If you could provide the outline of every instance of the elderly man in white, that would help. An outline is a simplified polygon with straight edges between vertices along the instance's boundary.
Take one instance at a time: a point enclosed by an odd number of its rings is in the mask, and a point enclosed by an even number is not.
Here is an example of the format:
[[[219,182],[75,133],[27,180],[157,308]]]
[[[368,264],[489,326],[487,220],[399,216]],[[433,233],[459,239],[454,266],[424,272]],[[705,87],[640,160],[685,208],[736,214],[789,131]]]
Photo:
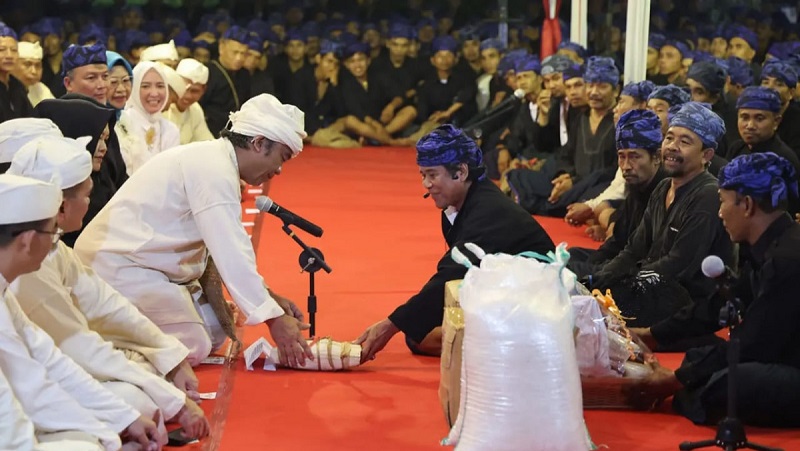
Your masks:
[[[170,105],[163,115],[180,129],[180,144],[187,144],[192,142],[213,140],[214,136],[209,129],[205,119],[204,111],[198,102],[205,92],[209,74],[208,67],[191,57],[180,61],[175,71],[185,84],[183,91],[178,100]],[[169,86],[173,86],[172,81]]]
[[[187,435],[201,439],[208,434],[208,424],[201,409],[187,394],[197,399],[198,381],[186,358],[189,351],[180,342],[162,331],[76,257],[73,250],[60,241],[44,261],[40,269],[17,278],[10,287],[27,317],[49,334],[61,351],[147,418],[175,419],[180,422]],[[88,207],[87,200],[92,188],[92,159],[81,140],[53,137],[40,137],[26,144],[17,152],[7,173],[46,181],[54,178],[58,180],[63,191],[63,202],[56,221],[64,232],[79,230]],[[166,432],[161,421],[162,444],[166,444]]]
[[[75,251],[84,263],[91,266],[101,277],[130,300],[161,329],[182,341],[190,350],[189,360],[195,365],[224,343],[226,334],[214,312],[219,312],[204,295],[200,281],[207,268],[209,256],[213,258],[220,276],[248,326],[266,322],[284,363],[294,366],[314,357],[301,331],[308,329],[298,308],[290,301],[271,292],[257,272],[253,247],[241,223],[241,199],[239,179],[256,186],[281,173],[282,165],[301,152],[305,135],[303,113],[294,106],[281,104],[274,96],[263,94],[247,101],[240,110],[230,115],[230,126],[220,139],[179,146],[156,155],[134,174],[84,230],[75,245]]]
[[[16,69],[11,73],[25,85],[31,105],[35,107],[41,100],[54,98],[53,94],[47,86],[41,82],[42,74],[42,66],[43,50],[39,43],[19,42],[18,47],[19,59]]]
[[[63,201],[60,187],[37,180],[3,173],[0,177],[0,254],[0,371],[5,377],[23,412],[32,422],[37,440],[42,441],[73,439],[101,445],[109,451],[121,448],[121,438],[140,443],[144,449],[154,450],[159,448],[157,441],[158,432],[154,422],[141,416],[136,410],[105,388],[60,351],[49,336],[25,316],[9,286],[19,276],[37,270],[57,242],[62,231],[56,227],[56,216]],[[17,422],[24,435],[28,429],[24,422]]]

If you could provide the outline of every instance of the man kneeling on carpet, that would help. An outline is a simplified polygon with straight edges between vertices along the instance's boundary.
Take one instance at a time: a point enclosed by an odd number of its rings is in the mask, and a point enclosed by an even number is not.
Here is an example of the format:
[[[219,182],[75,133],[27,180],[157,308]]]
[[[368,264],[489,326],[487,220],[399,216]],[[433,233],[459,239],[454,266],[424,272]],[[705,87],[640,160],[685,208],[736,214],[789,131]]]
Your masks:
[[[790,162],[770,152],[740,156],[734,159],[719,172],[720,216],[731,239],[740,244],[740,272],[733,293],[743,302],[742,321],[739,327],[740,347],[740,362],[737,375],[737,415],[747,424],[776,427],[800,427],[800,338],[796,322],[800,315],[800,304],[796,300],[796,282],[800,277],[800,226],[786,213],[790,198],[798,194],[797,175]],[[680,368],[673,372],[657,365],[654,373],[630,392],[644,404],[674,395],[673,409],[696,423],[713,424],[725,416],[728,377],[726,356],[728,343],[723,341],[717,345],[689,350]],[[698,321],[690,308],[640,333],[643,339],[656,347],[718,329],[717,323]]]
[[[432,197],[437,208],[441,209],[442,230],[448,248],[438,263],[437,271],[419,292],[393,312],[389,317],[370,326],[355,342],[362,345],[362,362],[371,359],[400,331],[405,332],[407,345],[414,353],[426,355],[441,355],[441,328],[444,305],[444,289],[446,282],[463,278],[467,269],[450,258],[450,249],[472,241],[489,253],[515,254],[526,251],[534,251],[544,254],[554,249],[554,244],[543,228],[530,215],[501,192],[485,175],[481,149],[458,128],[443,124],[417,142],[417,160],[423,185],[428,192],[424,197]]]

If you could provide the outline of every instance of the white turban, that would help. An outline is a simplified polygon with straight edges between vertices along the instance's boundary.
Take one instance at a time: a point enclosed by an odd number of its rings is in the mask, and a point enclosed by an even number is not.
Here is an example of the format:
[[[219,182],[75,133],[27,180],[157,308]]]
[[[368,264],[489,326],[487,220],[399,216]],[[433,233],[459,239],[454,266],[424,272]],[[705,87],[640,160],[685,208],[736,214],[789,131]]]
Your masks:
[[[179,62],[176,70],[179,75],[188,79],[193,83],[205,85],[208,81],[209,73],[207,66],[195,59],[191,58],[185,58]]]
[[[7,172],[9,174],[27,177],[56,184],[63,190],[79,185],[91,176],[92,170],[92,155],[86,150],[86,146],[92,138],[87,136],[76,139],[46,136],[37,138],[23,146],[14,156]]]
[[[14,155],[23,145],[37,137],[45,135],[49,136],[62,137],[63,135],[59,128],[50,119],[38,118],[16,118],[0,123],[0,163],[10,163]]]
[[[164,60],[179,61],[179,56],[173,40],[172,39],[169,43],[156,45],[145,48],[140,55],[140,61],[155,61]]]
[[[0,222],[3,225],[18,224],[43,220],[52,218],[56,216],[62,203],[62,190],[55,185],[31,178],[8,174],[1,174],[0,179]]]
[[[188,87],[187,83],[175,70],[168,66],[163,64],[159,63],[159,65],[165,76],[166,82],[170,88],[174,90],[178,96],[178,97],[182,97],[186,91]]]
[[[39,43],[40,42],[33,43],[22,41],[18,43],[18,54],[20,59],[42,60],[43,56],[43,52],[42,48]]]
[[[230,131],[247,136],[263,136],[271,140],[287,145],[296,157],[303,148],[303,140],[307,135],[304,129],[304,113],[294,105],[283,104],[275,97],[269,94],[262,94],[252,98],[243,104],[239,111],[230,114],[229,119],[232,125]]]

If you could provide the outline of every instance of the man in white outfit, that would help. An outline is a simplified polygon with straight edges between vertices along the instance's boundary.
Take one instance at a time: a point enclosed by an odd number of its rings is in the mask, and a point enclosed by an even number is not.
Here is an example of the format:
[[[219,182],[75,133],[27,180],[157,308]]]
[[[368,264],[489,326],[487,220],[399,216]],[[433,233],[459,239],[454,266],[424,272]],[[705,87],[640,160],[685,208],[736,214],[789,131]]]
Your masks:
[[[181,78],[185,84],[185,90],[178,100],[170,105],[164,116],[176,125],[180,131],[180,144],[186,144],[193,142],[211,140],[216,139],[208,127],[203,109],[198,102],[205,92],[209,74],[209,70],[205,65],[194,59],[188,58],[180,61],[177,67],[176,72]]]
[[[305,136],[303,112],[291,105],[283,105],[273,96],[264,94],[246,101],[241,110],[230,115],[230,126],[220,139],[179,146],[156,155],[124,185],[84,230],[74,246],[77,255],[164,331],[177,338],[190,349],[189,359],[194,366],[225,342],[226,335],[203,293],[200,280],[206,271],[210,255],[247,326],[266,322],[284,363],[294,366],[314,357],[302,333],[309,326],[294,303],[270,291],[257,271],[253,247],[241,223],[240,178],[251,185],[259,185],[281,173],[282,165],[301,152]]]
[[[141,416],[138,412],[104,387],[58,350],[48,335],[27,319],[8,286],[19,276],[38,270],[42,262],[58,241],[62,231],[56,227],[56,216],[62,202],[61,190],[55,185],[24,177],[5,174],[0,176],[0,253],[0,371],[5,377],[23,412],[32,422],[38,441],[69,438],[101,444],[108,451],[120,449],[121,438],[141,443],[144,449],[158,449],[158,432],[154,422]],[[16,422],[23,430],[19,432],[26,435],[29,427],[23,422]]]
[[[189,351],[179,341],[163,332],[75,256],[73,250],[60,241],[44,261],[40,269],[17,278],[10,287],[27,317],[49,334],[61,351],[147,418],[159,417],[179,421],[187,435],[198,438],[205,437],[209,430],[203,411],[187,394],[197,397],[198,381],[186,358]],[[58,179],[63,192],[63,202],[57,217],[58,226],[66,233],[80,229],[88,206],[87,200],[92,190],[92,158],[83,141],[68,138],[40,137],[26,144],[17,152],[7,173],[42,180]],[[160,423],[162,435],[166,440],[166,430]]]

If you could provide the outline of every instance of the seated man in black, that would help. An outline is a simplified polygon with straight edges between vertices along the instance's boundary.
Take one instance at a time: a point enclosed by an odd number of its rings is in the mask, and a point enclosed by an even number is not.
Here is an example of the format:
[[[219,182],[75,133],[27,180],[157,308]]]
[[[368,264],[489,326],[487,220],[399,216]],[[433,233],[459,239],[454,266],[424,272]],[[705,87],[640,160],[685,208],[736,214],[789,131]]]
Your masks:
[[[593,273],[601,268],[603,264],[611,260],[622,251],[636,228],[640,223],[652,192],[665,176],[661,163],[660,152],[662,140],[661,123],[655,113],[642,109],[634,109],[623,113],[616,125],[616,140],[619,168],[625,180],[625,198],[612,215],[610,222],[611,234],[598,250],[575,248],[570,249],[571,255],[568,266],[580,278]]]
[[[715,153],[727,159],[729,145],[738,138],[736,123],[736,110],[734,105],[728,103],[724,94],[724,89],[728,75],[725,69],[713,61],[699,61],[692,64],[688,69],[686,83],[690,90],[692,101],[706,103],[712,105],[712,111],[722,118],[725,124],[726,130],[725,138],[720,141]]]
[[[706,171],[719,139],[723,137],[725,129],[722,120],[704,104],[688,102],[671,113],[669,127],[662,144],[662,165],[667,177],[653,191],[641,221],[623,250],[599,271],[587,278],[590,288],[610,289],[623,315],[634,318],[627,322],[631,327],[647,327],[671,315],[687,304],[704,302],[714,291],[713,282],[701,273],[701,259],[710,254],[718,255],[726,262],[731,262],[732,246],[717,215],[719,204],[716,178]]]
[[[800,121],[800,103],[794,101],[798,79],[798,74],[794,67],[786,62],[774,60],[770,60],[765,64],[761,73],[761,85],[775,90],[780,96],[782,103],[781,115],[782,119],[777,131],[782,140],[800,156],[800,129],[797,125]]]
[[[773,427],[799,427],[800,423],[800,339],[796,322],[800,314],[800,305],[794,295],[800,274],[800,226],[785,212],[790,198],[798,195],[797,174],[789,162],[771,153],[759,153],[737,157],[722,169],[719,175],[720,216],[732,241],[740,243],[739,276],[733,291],[743,304],[742,321],[739,327],[740,347],[737,387],[737,416],[746,424]],[[726,358],[728,343],[722,342],[717,345],[689,350],[680,368],[674,372],[659,366],[631,392],[643,405],[674,395],[673,410],[700,424],[715,424],[726,415],[728,378]],[[644,331],[643,337],[656,347],[719,329],[717,320],[722,302],[708,304],[702,316],[688,309]]]
[[[442,229],[448,249],[439,261],[436,272],[420,291],[386,318],[370,326],[355,342],[363,346],[362,361],[373,359],[395,334],[402,331],[412,352],[429,355],[441,355],[441,326],[443,318],[445,284],[449,281],[463,278],[468,269],[453,260],[450,255],[451,248],[473,242],[488,252],[515,254],[525,251],[545,253],[554,249],[554,244],[542,227],[527,213],[508,198],[485,176],[481,149],[464,132],[448,124],[440,126],[417,143],[417,158],[423,186],[441,211]]]

